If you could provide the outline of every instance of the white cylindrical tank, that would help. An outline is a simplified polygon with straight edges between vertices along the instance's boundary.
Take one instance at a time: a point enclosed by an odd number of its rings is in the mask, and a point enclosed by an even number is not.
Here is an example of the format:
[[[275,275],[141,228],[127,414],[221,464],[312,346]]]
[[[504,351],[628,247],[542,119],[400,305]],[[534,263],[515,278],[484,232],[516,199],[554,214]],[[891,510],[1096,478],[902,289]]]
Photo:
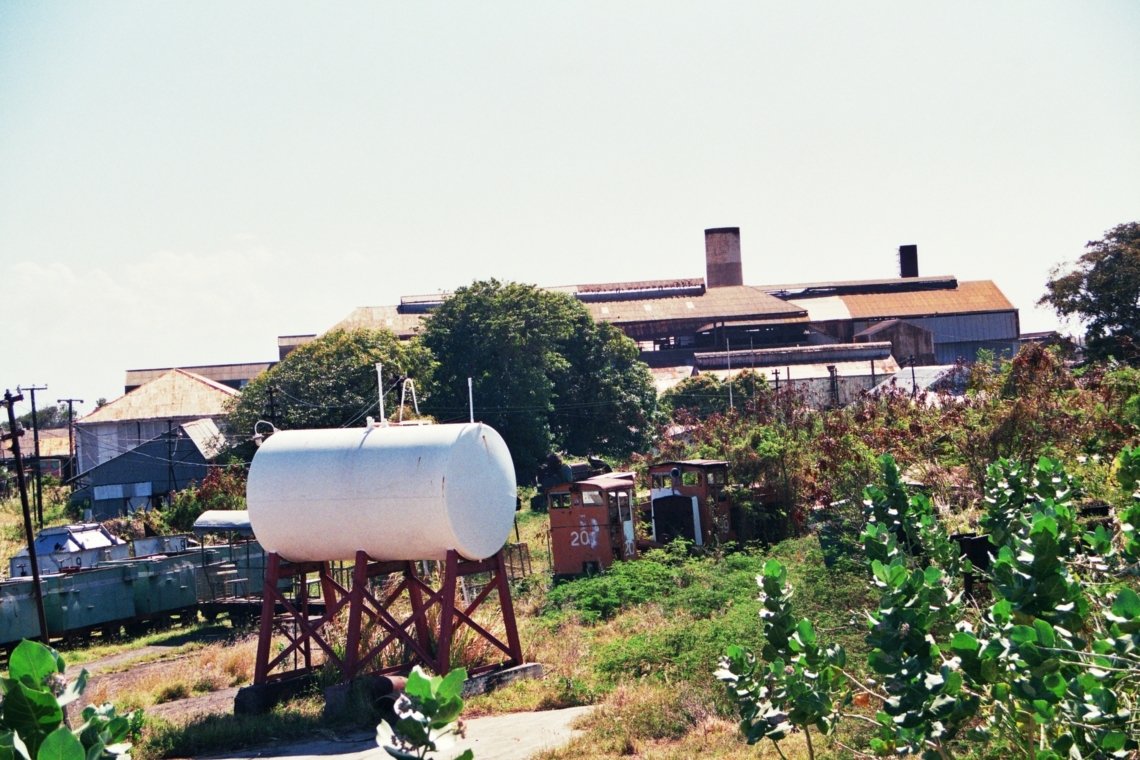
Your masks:
[[[467,559],[482,559],[493,555],[504,545],[513,522],[516,500],[513,463],[505,442],[493,428],[481,423],[461,424],[279,431],[267,438],[252,459],[247,486],[247,503],[251,527],[263,548],[293,562],[351,560],[362,550],[375,560],[442,560],[451,548]]]

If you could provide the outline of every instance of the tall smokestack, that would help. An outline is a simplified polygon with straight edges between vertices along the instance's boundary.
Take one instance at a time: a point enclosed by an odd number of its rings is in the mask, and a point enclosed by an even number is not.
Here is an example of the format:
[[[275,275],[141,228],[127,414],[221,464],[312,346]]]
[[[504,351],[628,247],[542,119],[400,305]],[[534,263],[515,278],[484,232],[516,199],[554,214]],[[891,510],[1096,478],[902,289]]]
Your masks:
[[[706,283],[708,288],[743,285],[741,262],[740,231],[738,227],[705,229],[706,249]]]
[[[900,277],[905,278],[917,278],[919,274],[918,270],[917,245],[901,245],[899,248],[899,257]]]

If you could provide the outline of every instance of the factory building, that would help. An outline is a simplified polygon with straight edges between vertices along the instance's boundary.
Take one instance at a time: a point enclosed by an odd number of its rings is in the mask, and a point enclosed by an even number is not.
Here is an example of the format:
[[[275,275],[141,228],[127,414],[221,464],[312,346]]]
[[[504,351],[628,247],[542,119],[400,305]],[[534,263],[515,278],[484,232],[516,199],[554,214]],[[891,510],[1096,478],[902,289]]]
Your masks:
[[[807,368],[835,366],[824,373],[833,388],[840,384],[835,376],[854,373],[851,361],[866,363],[864,384],[869,387],[900,365],[951,364],[960,359],[972,361],[983,348],[999,356],[1010,356],[1018,350],[1019,314],[993,281],[959,281],[952,275],[920,276],[917,245],[899,247],[899,277],[890,279],[809,282],[795,284],[745,285],[739,227],[705,229],[705,277],[575,285],[551,288],[577,297],[596,320],[612,323],[640,345],[643,359],[654,372],[659,391],[693,374],[709,371],[725,374],[773,363],[772,350],[833,346],[834,360],[820,362],[818,351],[776,352],[783,366],[805,365],[797,376],[814,371]],[[416,333],[423,318],[448,295],[405,296],[397,306],[359,307],[333,328],[386,328],[407,339]],[[856,359],[870,351],[882,360],[877,372],[870,359]],[[860,352],[857,344],[874,344]],[[890,345],[885,358],[880,344]]]

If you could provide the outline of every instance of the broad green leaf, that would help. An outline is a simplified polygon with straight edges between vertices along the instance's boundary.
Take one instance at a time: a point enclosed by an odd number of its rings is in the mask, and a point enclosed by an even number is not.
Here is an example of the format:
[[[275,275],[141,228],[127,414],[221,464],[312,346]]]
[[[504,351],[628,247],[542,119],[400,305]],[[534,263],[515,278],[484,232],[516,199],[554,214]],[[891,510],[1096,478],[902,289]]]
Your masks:
[[[953,635],[951,642],[951,650],[958,652],[976,652],[979,648],[979,644],[977,638],[972,634],[967,632],[959,631]]]
[[[101,740],[96,740],[87,746],[86,751],[86,760],[99,760],[103,757],[105,746]]]
[[[60,727],[46,736],[41,744],[35,760],[86,760],[86,754],[79,740],[71,731],[64,727]]]
[[[394,728],[396,733],[413,744],[420,747],[425,746],[429,743],[429,739],[426,728],[418,721],[412,718],[402,718],[395,724]]]
[[[1022,645],[1029,643],[1036,643],[1038,640],[1036,631],[1033,627],[1022,625],[1015,625],[1009,635],[1011,641],[1017,644]]]
[[[467,671],[463,668],[455,668],[450,671],[440,684],[436,695],[442,700],[446,700],[455,697],[459,697],[462,693],[464,685],[467,679]]]
[[[22,683],[18,683],[6,693],[3,704],[3,713],[6,724],[17,732],[28,746],[29,752],[36,753],[41,739],[63,723],[63,712],[52,694],[27,687]]]
[[[463,708],[463,701],[457,697],[455,697],[447,701],[441,702],[439,706],[430,717],[430,727],[434,729],[443,728],[458,718]]]
[[[416,666],[409,675],[405,687],[405,692],[409,697],[413,697],[421,699],[429,699],[432,695],[432,686],[430,678],[426,676],[419,666]]]
[[[1111,608],[1112,612],[1119,622],[1130,621],[1140,618],[1140,596],[1130,588],[1125,587],[1118,594]]]
[[[797,634],[801,642],[807,646],[815,645],[816,641],[816,636],[812,625],[810,621],[806,619],[801,619],[797,625]]]
[[[51,676],[64,671],[65,666],[62,659],[55,651],[39,642],[23,640],[13,651],[9,659],[9,677],[17,680],[33,688],[44,688],[45,681]]]
[[[1055,637],[1053,627],[1047,622],[1040,619],[1033,620],[1033,626],[1036,632],[1037,640],[1040,645],[1046,647],[1051,647],[1055,646]]]
[[[1107,752],[1117,752],[1123,750],[1127,742],[1127,736],[1123,732],[1117,731],[1108,731],[1101,739],[1099,745],[1100,749]]]
[[[1044,676],[1042,682],[1046,689],[1056,696],[1059,699],[1065,695],[1067,688],[1067,683],[1063,677],[1055,671]]]

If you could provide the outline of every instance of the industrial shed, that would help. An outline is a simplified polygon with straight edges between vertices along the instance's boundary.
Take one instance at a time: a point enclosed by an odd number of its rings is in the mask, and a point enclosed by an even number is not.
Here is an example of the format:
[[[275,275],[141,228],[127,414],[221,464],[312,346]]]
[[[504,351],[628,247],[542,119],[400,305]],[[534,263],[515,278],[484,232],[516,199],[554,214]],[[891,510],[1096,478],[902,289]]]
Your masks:
[[[856,400],[886,378],[894,376],[901,368],[893,356],[890,342],[825,345],[770,349],[740,350],[695,354],[697,373],[713,375],[724,381],[748,371],[762,375],[773,388],[792,391],[810,405],[817,408],[846,405]]]
[[[202,480],[208,472],[209,465],[224,448],[225,440],[212,419],[201,419],[172,427],[158,436],[77,476],[78,487],[72,499],[90,502],[93,519],[104,520],[140,509],[147,509],[158,504],[172,493]]]
[[[208,378],[180,369],[173,369],[85,416],[76,422],[76,440],[79,472],[84,473],[165,433],[180,424],[206,418],[219,422],[225,417],[229,401],[238,395],[238,391]]]

